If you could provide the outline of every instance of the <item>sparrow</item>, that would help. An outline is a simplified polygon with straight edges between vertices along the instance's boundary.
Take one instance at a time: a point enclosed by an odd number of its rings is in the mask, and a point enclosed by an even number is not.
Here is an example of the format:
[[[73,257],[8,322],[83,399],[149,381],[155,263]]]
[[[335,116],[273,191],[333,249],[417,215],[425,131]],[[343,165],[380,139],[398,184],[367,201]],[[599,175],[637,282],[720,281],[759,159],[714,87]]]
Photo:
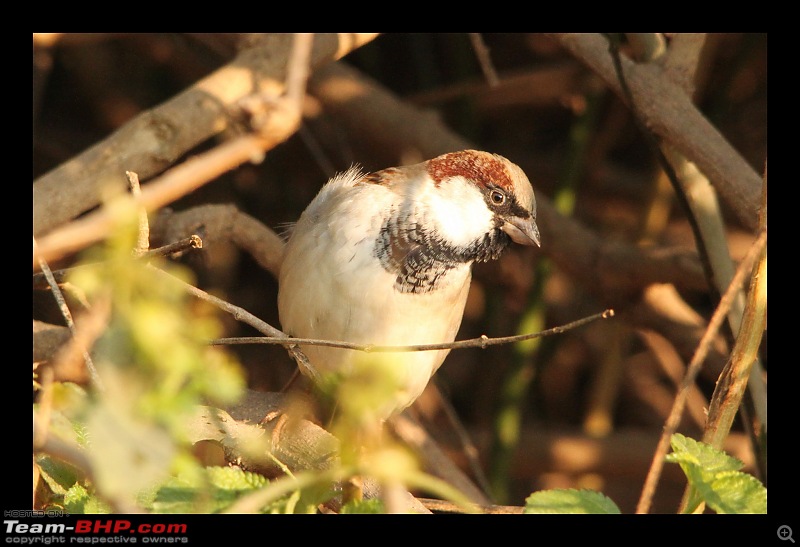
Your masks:
[[[420,163],[365,173],[356,165],[328,180],[289,231],[279,275],[278,310],[283,331],[292,337],[344,341],[366,345],[397,346],[453,342],[460,327],[470,285],[472,264],[498,259],[511,241],[527,246],[540,245],[533,188],[522,169],[501,155],[475,150],[465,150],[441,155]],[[381,422],[411,405],[419,397],[450,351],[444,350],[392,352],[388,356],[395,382],[373,411]],[[298,347],[307,358],[297,360],[301,372],[318,386],[328,385],[330,377],[347,378],[359,366],[380,354],[325,346],[302,344]]]

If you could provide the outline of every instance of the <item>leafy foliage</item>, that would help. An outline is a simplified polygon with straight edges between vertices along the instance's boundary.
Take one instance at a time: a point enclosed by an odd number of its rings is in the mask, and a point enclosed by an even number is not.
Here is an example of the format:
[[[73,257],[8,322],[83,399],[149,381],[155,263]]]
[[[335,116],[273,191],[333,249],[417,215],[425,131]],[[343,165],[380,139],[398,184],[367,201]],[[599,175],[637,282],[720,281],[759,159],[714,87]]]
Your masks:
[[[525,514],[621,514],[618,506],[610,499],[600,492],[584,489],[580,490],[574,489],[553,489],[533,493],[526,500],[524,510]]]
[[[198,473],[185,472],[166,481],[157,491],[149,509],[157,513],[212,513],[222,511],[238,498],[267,484],[267,480],[263,476],[232,467],[209,467]]]
[[[342,507],[341,514],[380,514],[386,512],[382,502],[378,499],[368,499],[366,500],[358,500],[349,502]]]
[[[74,484],[66,493],[64,497],[64,507],[67,512],[71,514],[108,514],[112,512],[110,506],[88,491],[81,484]]]
[[[692,512],[702,501],[718,513],[734,514],[747,513],[766,513],[766,489],[754,476],[740,471],[743,466],[741,461],[711,446],[676,433],[671,438],[672,453],[666,456],[667,462],[678,463],[686,475],[692,488],[686,512]],[[601,493],[592,490],[554,489],[532,493],[526,500],[524,513],[551,514],[619,514],[620,510],[614,502]]]
[[[748,513],[766,514],[767,490],[753,475],[739,471],[743,466],[742,462],[709,445],[675,433],[671,439],[672,453],[666,456],[668,462],[679,464],[686,475],[692,490],[690,502],[687,506],[687,511],[692,511],[698,506],[700,501],[704,502],[717,513],[733,514]]]
[[[235,362],[219,349],[208,345],[206,341],[221,332],[216,319],[209,310],[193,302],[178,283],[170,282],[172,278],[189,279],[185,270],[158,260],[137,260],[132,256],[137,230],[134,210],[116,207],[112,202],[109,207],[116,208],[119,225],[105,245],[87,254],[85,267],[75,268],[69,280],[72,289],[88,305],[89,313],[107,313],[107,327],[94,346],[91,357],[98,373],[91,394],[76,384],[55,383],[49,393],[50,405],[45,413],[36,405],[35,424],[84,454],[91,467],[92,483],[73,488],[78,482],[65,476],[65,468],[49,459],[39,459],[37,463],[52,494],[74,509],[97,510],[101,507],[87,496],[94,490],[113,505],[124,508],[134,505],[143,485],[158,484],[176,471],[200,465],[191,456],[184,423],[201,402],[230,403],[238,397],[244,386],[244,379]]]

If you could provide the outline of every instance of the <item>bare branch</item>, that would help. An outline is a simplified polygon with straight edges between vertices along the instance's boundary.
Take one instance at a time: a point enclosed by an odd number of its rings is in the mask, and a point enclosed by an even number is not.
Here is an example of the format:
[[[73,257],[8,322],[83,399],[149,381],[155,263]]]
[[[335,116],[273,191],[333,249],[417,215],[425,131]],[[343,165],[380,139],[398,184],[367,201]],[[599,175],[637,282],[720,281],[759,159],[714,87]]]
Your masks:
[[[732,209],[741,223],[752,231],[756,230],[761,178],[709,121],[701,114],[681,87],[665,75],[662,68],[651,63],[637,64],[629,59],[622,58],[622,67],[636,104],[637,111],[641,114],[646,125],[655,133],[670,143],[687,158],[697,164],[701,171],[711,180],[723,199]],[[564,46],[599,75],[611,89],[617,93],[623,101],[627,101],[615,71],[607,40],[600,34],[583,33],[579,34],[553,34]],[[658,90],[658,99],[654,98],[653,90]]]
[[[193,234],[188,237],[172,243],[148,251],[142,255],[145,258],[157,256],[167,256],[184,253],[188,250],[203,248],[203,241],[198,235]]]
[[[103,389],[103,384],[99,375],[89,354],[86,346],[82,345],[87,340],[82,336],[80,336],[73,320],[72,315],[68,307],[59,287],[48,266],[46,260],[40,258],[38,262],[48,282],[48,283],[74,341],[82,355],[92,381],[98,389]],[[36,240],[34,237],[34,251],[37,246]]]
[[[175,167],[145,186],[139,199],[131,198],[148,211],[153,211],[170,203],[215,179],[224,173],[246,162],[263,158],[263,153],[289,136],[289,131],[269,139],[260,134],[242,136],[226,142],[206,153],[194,157]],[[73,222],[46,234],[42,237],[34,258],[34,269],[40,257],[49,260],[58,259],[103,239],[112,226],[115,218],[113,212],[104,207]]]
[[[281,237],[258,220],[239,210],[236,206],[227,204],[210,204],[195,207],[178,212],[162,210],[153,223],[153,236],[155,241],[166,242],[182,239],[194,233],[202,234],[204,248],[212,249],[216,246],[223,246],[233,244],[250,254],[259,265],[277,278],[282,257],[283,241]]]
[[[469,35],[473,49],[475,52],[484,75],[490,87],[496,87],[499,83],[499,78],[491,59],[488,48],[485,43],[480,33],[469,33]]]
[[[241,50],[235,59],[185,91],[159,106],[143,113],[119,129],[108,138],[34,181],[33,193],[34,213],[34,234],[39,236],[99,204],[103,188],[107,185],[125,188],[125,170],[135,171],[144,181],[158,174],[200,143],[231,128],[236,123],[230,114],[240,100],[256,92],[271,91],[275,97],[283,92],[288,57],[292,49],[293,34],[278,33],[246,36]],[[315,34],[311,58],[312,69],[340,57],[375,38],[375,34],[343,34]]]
[[[137,242],[136,247],[133,252],[135,256],[140,256],[148,252],[150,245],[150,230],[147,211],[139,207],[138,217],[139,215],[139,226],[137,232]],[[131,193],[137,200],[141,195],[141,189],[138,174],[131,171],[125,171],[129,182]]]
[[[283,333],[277,337],[240,337],[211,340],[210,345],[253,344],[308,345],[331,347],[356,350],[368,353],[428,351],[447,349],[484,348],[489,346],[513,343],[562,333],[582,326],[598,319],[606,319],[614,316],[614,311],[609,309],[600,313],[563,325],[535,333],[493,338],[483,336],[476,338],[448,343],[394,346],[384,346],[368,344],[357,344],[345,341],[335,341],[315,339],[295,338],[287,338]]]
[[[652,463],[645,482],[636,512],[641,513],[648,513],[652,500],[664,463],[664,457],[668,451],[671,437],[675,432],[691,388],[698,374],[712,342],[726,317],[734,298],[738,292],[744,279],[752,270],[754,263],[766,244],[766,232],[763,231],[748,252],[746,257],[740,264],[733,279],[714,313],[691,361],[688,366],[671,411],[666,422],[658,445],[654,453]]]

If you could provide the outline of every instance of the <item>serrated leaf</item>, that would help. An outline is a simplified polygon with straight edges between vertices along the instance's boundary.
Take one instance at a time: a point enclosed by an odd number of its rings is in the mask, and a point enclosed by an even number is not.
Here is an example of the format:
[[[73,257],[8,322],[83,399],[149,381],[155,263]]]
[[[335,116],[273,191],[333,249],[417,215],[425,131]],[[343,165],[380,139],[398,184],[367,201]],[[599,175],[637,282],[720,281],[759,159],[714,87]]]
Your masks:
[[[573,489],[553,489],[533,493],[527,498],[524,513],[529,514],[620,514],[619,508],[610,498],[599,492],[586,489],[581,490]]]
[[[90,493],[81,484],[74,484],[66,493],[64,497],[64,507],[67,512],[71,514],[107,514],[111,513],[111,509],[106,503]]]
[[[691,511],[702,500],[717,513],[766,513],[766,488],[752,475],[739,471],[743,465],[741,461],[705,443],[699,442],[675,433],[670,440],[674,452],[666,456],[666,461],[679,464],[683,470],[692,489],[692,493],[687,511]]]
[[[737,471],[728,471],[717,474],[708,485],[701,485],[697,487],[709,507],[718,513],[729,514],[766,514],[767,490],[760,481],[751,475]]]
[[[164,513],[180,513],[217,512],[227,507],[242,495],[262,487],[266,485],[268,481],[263,476],[236,468],[228,467],[211,467],[198,474],[194,473],[184,473],[167,481],[163,486],[158,489],[152,504],[153,512]]]
[[[342,507],[340,513],[343,514],[381,514],[385,513],[385,509],[380,499],[376,498],[360,500],[354,500],[347,503]]]
[[[79,479],[79,471],[73,466],[60,460],[45,455],[41,455],[36,457],[36,463],[39,467],[42,479],[46,482],[51,491],[55,494],[60,496],[64,495]]]
[[[670,442],[673,450],[673,454],[668,455],[668,461],[673,461],[673,458],[680,459],[674,463],[693,463],[699,466],[707,472],[715,473],[725,471],[738,471],[745,465],[739,460],[705,443],[700,442],[675,432],[672,436]]]
[[[210,467],[207,470],[211,484],[217,488],[224,490],[245,491],[256,489],[265,486],[268,482],[266,478],[261,475],[254,473],[241,470],[243,469],[232,467]]]

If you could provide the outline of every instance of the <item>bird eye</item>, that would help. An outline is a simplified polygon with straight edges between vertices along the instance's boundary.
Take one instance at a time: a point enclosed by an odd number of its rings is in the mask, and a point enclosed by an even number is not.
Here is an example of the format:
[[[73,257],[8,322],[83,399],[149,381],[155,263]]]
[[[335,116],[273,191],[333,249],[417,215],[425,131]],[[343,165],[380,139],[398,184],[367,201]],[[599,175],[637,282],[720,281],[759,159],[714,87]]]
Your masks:
[[[506,199],[506,195],[502,192],[498,190],[492,190],[490,196],[491,201],[495,205],[502,205]]]

